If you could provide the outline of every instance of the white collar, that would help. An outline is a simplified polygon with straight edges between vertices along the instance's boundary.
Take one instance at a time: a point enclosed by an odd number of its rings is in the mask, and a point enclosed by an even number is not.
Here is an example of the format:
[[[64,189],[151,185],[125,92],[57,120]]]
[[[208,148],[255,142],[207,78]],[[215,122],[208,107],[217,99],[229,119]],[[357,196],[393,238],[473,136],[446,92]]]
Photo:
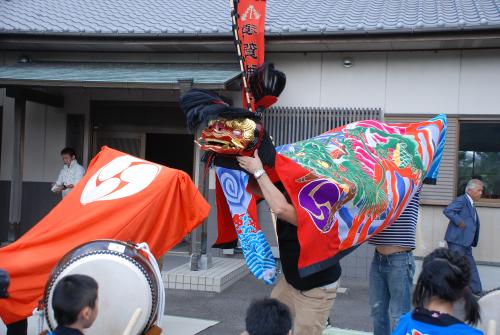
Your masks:
[[[474,202],[470,195],[467,193],[465,193],[465,194],[471,203],[473,207],[474,206]]]
[[[73,167],[78,164],[75,158],[74,160],[72,160],[69,166],[65,164],[64,165],[65,168],[69,169]]]

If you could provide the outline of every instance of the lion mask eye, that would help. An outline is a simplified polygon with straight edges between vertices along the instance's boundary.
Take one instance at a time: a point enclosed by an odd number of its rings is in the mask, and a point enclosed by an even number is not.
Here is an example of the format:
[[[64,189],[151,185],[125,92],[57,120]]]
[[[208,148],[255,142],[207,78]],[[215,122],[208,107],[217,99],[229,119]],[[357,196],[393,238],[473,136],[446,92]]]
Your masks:
[[[235,129],[234,131],[233,129],[233,134],[236,136],[241,136],[242,132],[239,130]]]

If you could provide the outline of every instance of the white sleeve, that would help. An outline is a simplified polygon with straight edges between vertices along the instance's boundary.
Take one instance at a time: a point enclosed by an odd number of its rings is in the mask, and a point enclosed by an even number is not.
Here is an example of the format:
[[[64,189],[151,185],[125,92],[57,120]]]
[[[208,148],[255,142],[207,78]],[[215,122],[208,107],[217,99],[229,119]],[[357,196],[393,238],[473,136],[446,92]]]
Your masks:
[[[73,183],[73,185],[76,185],[83,177],[85,173],[85,169],[81,166],[79,166],[77,170],[75,172]]]
[[[64,169],[61,169],[56,182],[56,185],[61,186],[64,184],[63,177]]]

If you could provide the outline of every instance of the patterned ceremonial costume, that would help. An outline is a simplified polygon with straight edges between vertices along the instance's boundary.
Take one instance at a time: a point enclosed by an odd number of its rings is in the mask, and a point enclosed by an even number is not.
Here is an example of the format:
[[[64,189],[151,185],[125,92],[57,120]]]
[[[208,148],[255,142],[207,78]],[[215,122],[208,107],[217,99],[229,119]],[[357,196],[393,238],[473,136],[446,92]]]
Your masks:
[[[271,284],[274,280],[274,262],[271,251],[259,227],[254,196],[247,191],[249,176],[239,168],[234,158],[239,155],[252,156],[256,148],[272,182],[282,183],[297,213],[299,225],[297,231],[300,246],[299,269],[300,276],[305,277],[329,267],[362,243],[392,223],[400,214],[423,183],[435,183],[444,145],[446,129],[446,118],[442,114],[428,121],[404,124],[392,124],[374,120],[359,121],[329,131],[310,139],[273,148],[271,140],[260,122],[260,116],[245,109],[230,107],[215,93],[192,89],[181,98],[181,105],[192,128],[208,121],[200,139],[201,148],[209,153],[205,161],[215,164],[218,180],[217,197],[219,237],[215,244],[227,247],[239,239],[250,269],[255,276]],[[256,78],[277,78],[284,78],[284,74],[266,65],[257,71]],[[278,92],[264,89],[277,97],[284,87],[284,83]],[[226,202],[219,196],[225,196]],[[261,86],[266,87],[265,81]]]

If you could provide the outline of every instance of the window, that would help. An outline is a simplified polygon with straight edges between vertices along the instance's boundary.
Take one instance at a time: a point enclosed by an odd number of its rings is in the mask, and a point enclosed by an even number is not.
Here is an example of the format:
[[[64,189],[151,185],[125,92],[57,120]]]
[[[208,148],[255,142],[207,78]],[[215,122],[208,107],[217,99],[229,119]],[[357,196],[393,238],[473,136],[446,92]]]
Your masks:
[[[457,194],[463,194],[468,180],[472,178],[476,178],[482,180],[484,184],[483,198],[488,199],[500,199],[500,121],[493,122],[460,122],[460,130],[458,158],[458,175]]]

